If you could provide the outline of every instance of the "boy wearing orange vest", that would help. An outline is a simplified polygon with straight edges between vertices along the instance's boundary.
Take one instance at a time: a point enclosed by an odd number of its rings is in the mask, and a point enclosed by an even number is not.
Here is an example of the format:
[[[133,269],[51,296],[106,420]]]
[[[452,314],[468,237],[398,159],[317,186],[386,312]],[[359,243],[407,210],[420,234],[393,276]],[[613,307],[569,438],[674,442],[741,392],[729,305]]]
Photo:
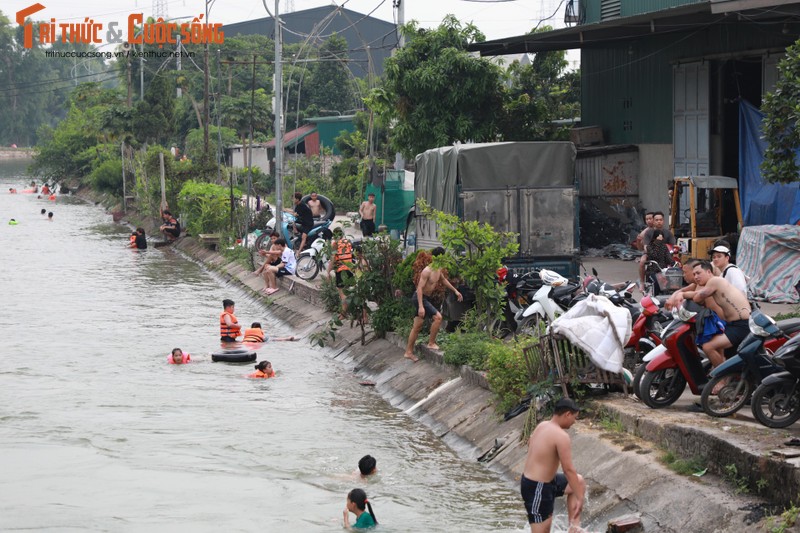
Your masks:
[[[236,342],[237,338],[241,333],[241,328],[235,315],[233,314],[234,312],[235,303],[230,299],[223,300],[224,311],[220,314],[220,334],[222,342]]]

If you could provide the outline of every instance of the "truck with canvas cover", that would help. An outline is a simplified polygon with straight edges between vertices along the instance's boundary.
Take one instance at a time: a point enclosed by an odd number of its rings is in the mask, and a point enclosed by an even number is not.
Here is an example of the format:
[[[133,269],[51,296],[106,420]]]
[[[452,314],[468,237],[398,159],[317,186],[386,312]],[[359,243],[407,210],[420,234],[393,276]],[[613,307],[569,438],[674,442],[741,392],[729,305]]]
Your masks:
[[[464,219],[490,223],[496,230],[519,233],[519,255],[505,260],[510,271],[521,273],[536,268],[548,268],[568,277],[577,277],[579,265],[578,191],[575,182],[576,149],[572,142],[505,142],[499,143],[460,144],[429,150],[416,156],[415,197],[424,199],[435,209],[457,215]],[[440,245],[435,224],[416,211],[412,226],[406,233],[415,233],[416,248],[432,248]]]

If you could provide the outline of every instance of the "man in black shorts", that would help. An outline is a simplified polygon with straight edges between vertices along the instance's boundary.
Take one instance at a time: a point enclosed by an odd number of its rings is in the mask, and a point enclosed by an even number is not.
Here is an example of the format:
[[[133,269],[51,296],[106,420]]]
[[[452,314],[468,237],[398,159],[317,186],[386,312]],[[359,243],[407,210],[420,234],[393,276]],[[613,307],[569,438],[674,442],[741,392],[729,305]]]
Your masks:
[[[295,228],[302,235],[300,245],[296,251],[295,251],[298,256],[300,252],[305,249],[308,233],[314,228],[314,219],[311,209],[301,201],[302,197],[302,193],[296,192],[294,196],[294,214],[296,215]]]
[[[544,533],[550,531],[554,509],[555,498],[566,495],[569,531],[580,528],[580,522],[585,492],[585,481],[577,472],[572,462],[571,439],[566,431],[575,423],[579,410],[574,401],[568,398],[563,398],[555,403],[554,414],[550,420],[538,424],[529,439],[527,455],[520,488],[532,533]],[[559,463],[564,473],[557,473]]]

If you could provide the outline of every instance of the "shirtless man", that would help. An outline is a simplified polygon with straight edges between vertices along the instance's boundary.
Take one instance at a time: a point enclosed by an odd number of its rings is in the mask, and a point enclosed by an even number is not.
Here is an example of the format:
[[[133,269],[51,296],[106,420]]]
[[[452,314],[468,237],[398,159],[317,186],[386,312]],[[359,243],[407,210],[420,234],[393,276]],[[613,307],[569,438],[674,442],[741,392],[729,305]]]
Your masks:
[[[749,333],[750,305],[745,295],[723,278],[714,276],[712,265],[706,261],[700,261],[695,264],[693,271],[696,285],[695,290],[689,290],[676,293],[666,304],[670,307],[680,303],[683,299],[690,299],[713,309],[726,324],[724,333],[715,336],[701,346],[714,368],[724,361],[724,350],[731,347],[736,348]],[[714,303],[718,310],[714,308]]]
[[[373,193],[369,193],[367,201],[362,202],[359,208],[359,213],[361,217],[360,226],[364,237],[371,236],[375,231],[375,219],[377,206],[374,204],[375,196]]]
[[[445,287],[454,292],[458,301],[462,301],[463,296],[449,281],[442,273],[440,269],[433,268],[432,265],[427,265],[421,273],[416,290],[411,300],[413,305],[418,308],[418,312],[414,319],[404,357],[416,362],[418,358],[414,355],[414,347],[425,318],[432,318],[429,340],[427,346],[435,351],[440,349],[436,342],[436,338],[441,325],[442,315],[428,299],[435,289],[440,279]],[[438,247],[432,251],[431,255],[435,257],[444,253],[444,248]]]
[[[555,498],[566,494],[569,525],[569,532],[580,531],[580,522],[586,486],[583,477],[578,474],[572,462],[570,437],[566,431],[575,423],[580,409],[570,398],[563,398],[556,403],[552,418],[548,421],[538,424],[529,439],[527,456],[521,481],[521,494],[524,501],[532,533],[550,533]],[[560,462],[563,473],[556,473]]]
[[[645,248],[643,242],[645,233],[649,230],[653,228],[653,218],[654,212],[646,212],[644,219],[646,225],[644,229],[638,234],[636,239],[634,242],[634,246],[639,250],[643,252]]]
[[[310,192],[310,198],[307,203],[308,206],[311,210],[312,214],[314,218],[320,218],[326,213],[323,209],[320,201],[316,192]]]

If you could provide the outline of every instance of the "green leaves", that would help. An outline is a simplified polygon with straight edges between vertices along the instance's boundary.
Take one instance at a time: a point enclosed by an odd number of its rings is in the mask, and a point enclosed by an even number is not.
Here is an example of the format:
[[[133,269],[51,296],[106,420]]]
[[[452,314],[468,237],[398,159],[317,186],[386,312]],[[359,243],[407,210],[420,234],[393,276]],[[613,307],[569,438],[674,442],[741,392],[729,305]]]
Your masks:
[[[762,107],[765,117],[763,124],[763,133],[767,146],[761,167],[763,178],[769,182],[791,183],[800,180],[800,167],[797,163],[795,151],[800,145],[800,132],[797,127],[800,114],[800,41],[786,49],[786,57],[779,64],[780,77],[773,92],[765,95]]]

